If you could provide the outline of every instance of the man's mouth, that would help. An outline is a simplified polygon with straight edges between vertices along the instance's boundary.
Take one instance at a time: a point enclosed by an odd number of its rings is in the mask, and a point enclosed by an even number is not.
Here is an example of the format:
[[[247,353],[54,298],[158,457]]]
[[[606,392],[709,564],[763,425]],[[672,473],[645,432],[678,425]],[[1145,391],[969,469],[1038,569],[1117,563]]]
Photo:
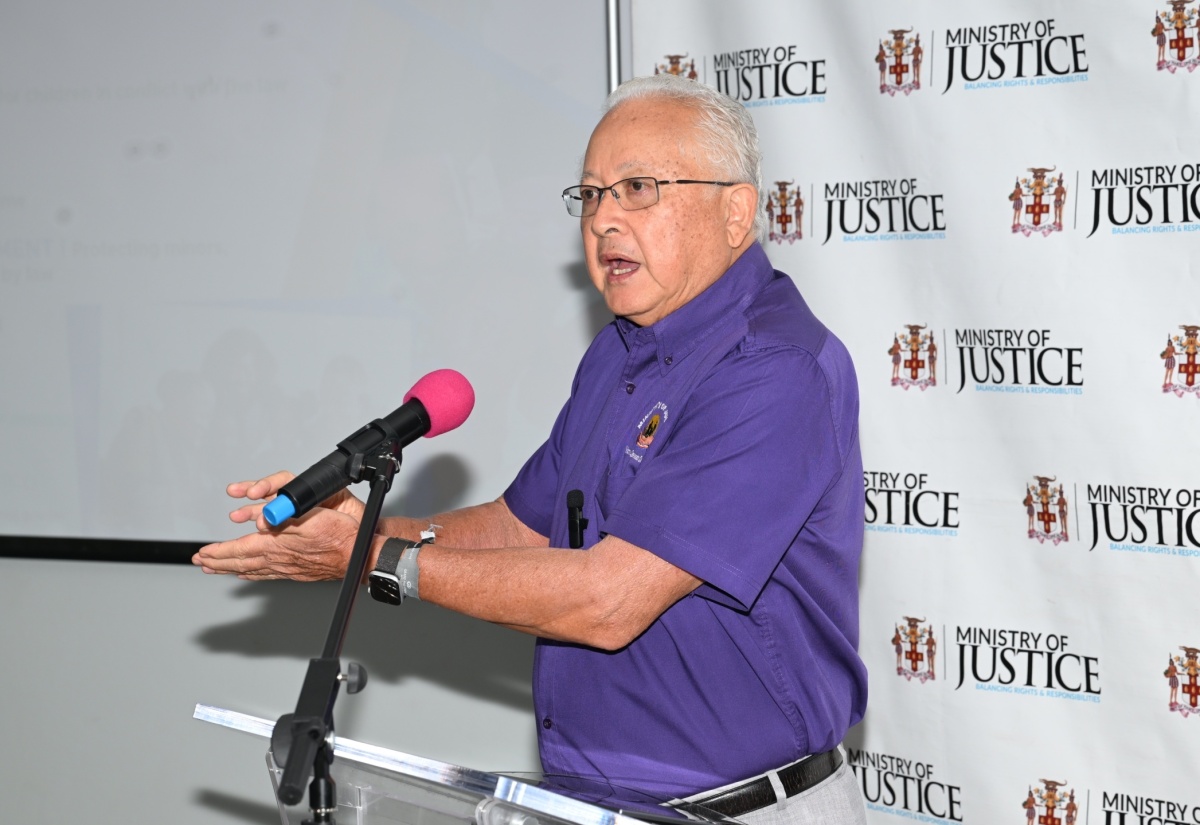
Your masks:
[[[639,268],[640,264],[627,259],[616,257],[618,258],[606,258],[605,263],[606,268],[610,277],[618,277],[630,274]]]

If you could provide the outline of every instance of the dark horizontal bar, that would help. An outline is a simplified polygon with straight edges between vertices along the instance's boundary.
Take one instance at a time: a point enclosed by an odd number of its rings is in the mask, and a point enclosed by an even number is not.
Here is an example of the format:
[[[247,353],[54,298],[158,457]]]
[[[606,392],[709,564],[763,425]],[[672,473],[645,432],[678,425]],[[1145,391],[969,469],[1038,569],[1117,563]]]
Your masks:
[[[30,536],[0,536],[0,557],[81,561],[150,563],[163,564],[190,564],[191,557],[203,544],[198,542]]]

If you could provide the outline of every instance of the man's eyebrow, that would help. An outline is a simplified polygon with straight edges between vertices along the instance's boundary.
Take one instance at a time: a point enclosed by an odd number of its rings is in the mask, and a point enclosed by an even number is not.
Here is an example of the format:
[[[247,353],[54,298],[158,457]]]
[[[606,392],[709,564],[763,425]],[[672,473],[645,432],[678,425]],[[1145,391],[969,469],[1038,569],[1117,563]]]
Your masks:
[[[621,172],[636,170],[644,170],[649,167],[644,161],[634,159],[624,162],[617,167],[617,170]]]
[[[644,171],[649,168],[648,164],[640,160],[630,160],[622,163],[616,167],[616,171],[621,174],[632,171]],[[588,179],[599,180],[599,176],[594,172],[584,169],[580,177],[580,182],[583,183]]]

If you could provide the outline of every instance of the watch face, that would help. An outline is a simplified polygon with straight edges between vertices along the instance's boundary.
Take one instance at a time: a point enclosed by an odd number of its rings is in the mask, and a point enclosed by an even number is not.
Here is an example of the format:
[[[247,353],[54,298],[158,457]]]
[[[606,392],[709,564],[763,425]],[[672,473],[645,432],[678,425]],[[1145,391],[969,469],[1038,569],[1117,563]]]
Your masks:
[[[371,596],[378,601],[399,605],[402,600],[399,582],[394,578],[381,575],[373,572],[368,579],[368,589]]]

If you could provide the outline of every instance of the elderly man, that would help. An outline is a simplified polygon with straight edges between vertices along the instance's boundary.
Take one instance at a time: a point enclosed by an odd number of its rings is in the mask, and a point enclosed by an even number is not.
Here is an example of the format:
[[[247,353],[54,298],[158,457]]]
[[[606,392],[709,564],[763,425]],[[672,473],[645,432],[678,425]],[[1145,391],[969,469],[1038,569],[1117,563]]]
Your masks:
[[[538,636],[533,679],[541,758],[546,773],[594,777],[666,798],[687,798],[750,823],[865,822],[863,804],[837,746],[866,707],[866,673],[857,653],[857,571],[864,526],[856,380],[847,350],[812,314],[788,277],[773,270],[756,238],[765,230],[757,138],[751,118],[739,104],[699,83],[662,75],[628,82],[613,93],[587,147],[581,182],[563,192],[569,213],[579,218],[589,273],[617,319],[600,332],[585,355],[553,431],[498,501],[433,516],[440,527],[436,543],[404,556],[423,600]],[[258,533],[202,548],[194,559],[205,570],[251,578],[323,579],[343,576],[362,504],[345,492],[282,530],[267,529],[258,503],[233,511],[234,522],[257,521]],[[373,549],[394,567],[399,539],[415,540],[427,519],[385,519]],[[568,550],[567,492],[584,492],[585,550]],[[267,500],[292,476],[283,473],[229,486],[230,496]]]

